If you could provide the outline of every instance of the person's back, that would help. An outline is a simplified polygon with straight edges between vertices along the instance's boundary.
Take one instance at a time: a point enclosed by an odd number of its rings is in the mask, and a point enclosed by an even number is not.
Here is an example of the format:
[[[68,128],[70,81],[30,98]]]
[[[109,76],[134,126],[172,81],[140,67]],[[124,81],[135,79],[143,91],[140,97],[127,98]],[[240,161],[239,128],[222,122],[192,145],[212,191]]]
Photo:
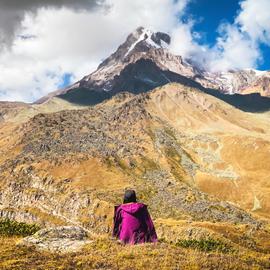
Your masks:
[[[157,237],[154,226],[146,206],[145,204],[136,202],[136,196],[135,191],[131,190],[127,190],[125,194],[124,204],[115,207],[115,209],[113,235],[119,239],[124,243],[135,244],[139,243],[152,242],[157,242]]]

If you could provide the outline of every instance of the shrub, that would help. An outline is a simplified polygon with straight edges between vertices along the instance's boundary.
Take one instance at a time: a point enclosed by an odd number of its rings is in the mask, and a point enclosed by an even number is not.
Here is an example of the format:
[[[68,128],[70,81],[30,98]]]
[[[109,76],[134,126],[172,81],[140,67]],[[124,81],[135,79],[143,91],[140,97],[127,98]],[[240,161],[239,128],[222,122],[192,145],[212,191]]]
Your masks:
[[[202,239],[198,240],[194,239],[184,240],[186,239],[180,240],[175,244],[178,246],[186,248],[191,248],[198,249],[201,251],[207,252],[214,251],[219,251],[225,253],[231,252],[232,250],[230,246],[225,243],[224,243],[221,241],[210,238],[208,239]]]
[[[27,236],[32,235],[37,232],[40,228],[38,225],[34,224],[27,224],[22,222],[18,222],[7,219],[3,219],[5,220],[0,220],[0,235],[9,236]]]

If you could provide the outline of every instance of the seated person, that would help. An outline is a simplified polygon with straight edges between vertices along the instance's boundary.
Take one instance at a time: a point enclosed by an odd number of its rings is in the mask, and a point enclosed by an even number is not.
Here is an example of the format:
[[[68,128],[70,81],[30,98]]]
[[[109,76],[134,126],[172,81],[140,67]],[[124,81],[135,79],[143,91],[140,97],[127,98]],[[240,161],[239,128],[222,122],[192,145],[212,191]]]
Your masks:
[[[136,194],[134,190],[128,190],[125,192],[123,204],[115,207],[114,219],[113,236],[116,237],[126,244],[135,244],[149,242],[157,242],[157,235],[146,205],[142,203],[138,203],[136,199]]]

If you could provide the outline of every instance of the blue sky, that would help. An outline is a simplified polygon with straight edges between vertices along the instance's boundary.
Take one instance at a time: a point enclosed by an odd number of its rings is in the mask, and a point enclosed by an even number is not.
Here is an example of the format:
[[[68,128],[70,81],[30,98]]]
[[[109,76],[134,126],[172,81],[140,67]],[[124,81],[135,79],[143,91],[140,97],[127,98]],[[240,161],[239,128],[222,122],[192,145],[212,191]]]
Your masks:
[[[201,34],[202,38],[199,42],[201,44],[206,44],[210,46],[214,46],[216,42],[218,36],[218,29],[219,25],[226,22],[232,24],[237,16],[241,10],[240,4],[241,0],[193,0],[187,5],[186,10],[185,19],[191,17],[196,21],[193,30]],[[261,61],[258,61],[257,69],[264,70],[270,70],[270,44],[265,44],[261,43],[259,47],[262,53],[262,57]],[[270,9],[269,11],[269,17],[270,15]]]
[[[217,37],[217,30],[219,26],[222,22],[226,22],[233,23],[234,19],[235,18],[240,7],[239,1],[235,0],[192,0],[187,6],[187,12],[186,17],[190,16],[194,18],[197,22],[195,25],[194,30],[204,35],[203,41],[210,45],[214,45]]]
[[[65,87],[70,85],[72,81],[72,75],[73,77],[72,73],[64,73],[62,76],[62,81],[58,84],[58,88],[61,89]]]
[[[263,58],[261,62],[258,66],[258,69],[263,70],[270,70],[270,47],[267,45],[261,44],[260,46],[263,56]]]

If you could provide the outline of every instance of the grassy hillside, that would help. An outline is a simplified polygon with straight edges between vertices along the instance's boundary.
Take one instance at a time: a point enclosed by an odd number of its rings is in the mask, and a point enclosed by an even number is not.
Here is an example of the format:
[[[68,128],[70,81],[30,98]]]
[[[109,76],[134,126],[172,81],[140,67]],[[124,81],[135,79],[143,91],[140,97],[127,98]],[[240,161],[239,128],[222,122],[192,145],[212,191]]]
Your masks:
[[[105,238],[101,238],[92,243],[87,245],[84,249],[76,253],[66,254],[62,254],[43,252],[38,251],[32,248],[21,246],[17,246],[18,238],[1,238],[0,254],[1,258],[0,263],[0,268],[4,270],[13,269],[88,269],[109,269],[113,270],[124,269],[199,269],[267,269],[270,267],[269,260],[269,255],[247,250],[236,251],[232,250],[223,251],[215,250],[204,252],[197,248],[190,246],[184,247],[166,243],[159,243],[155,245],[148,244],[135,246],[122,246],[111,240]]]
[[[3,244],[0,248],[1,267],[5,269],[21,269],[24,263],[28,269],[121,269],[129,269],[130,265],[136,269],[166,269],[180,266],[184,269],[235,269],[268,269],[270,243],[269,220],[269,178],[270,124],[267,114],[252,114],[244,112],[198,90],[178,84],[168,84],[151,92],[135,96],[127,93],[120,94],[93,107],[75,107],[66,102],[52,100],[48,103],[4,111],[6,117],[0,124],[0,216],[25,222],[38,224],[41,228],[64,225],[82,226],[95,234],[95,241],[83,250],[70,255],[51,254],[16,245],[17,237],[2,238]],[[121,203],[125,188],[136,188],[139,200],[147,204],[155,223],[161,243],[155,246],[123,247],[110,240],[114,204]]]

